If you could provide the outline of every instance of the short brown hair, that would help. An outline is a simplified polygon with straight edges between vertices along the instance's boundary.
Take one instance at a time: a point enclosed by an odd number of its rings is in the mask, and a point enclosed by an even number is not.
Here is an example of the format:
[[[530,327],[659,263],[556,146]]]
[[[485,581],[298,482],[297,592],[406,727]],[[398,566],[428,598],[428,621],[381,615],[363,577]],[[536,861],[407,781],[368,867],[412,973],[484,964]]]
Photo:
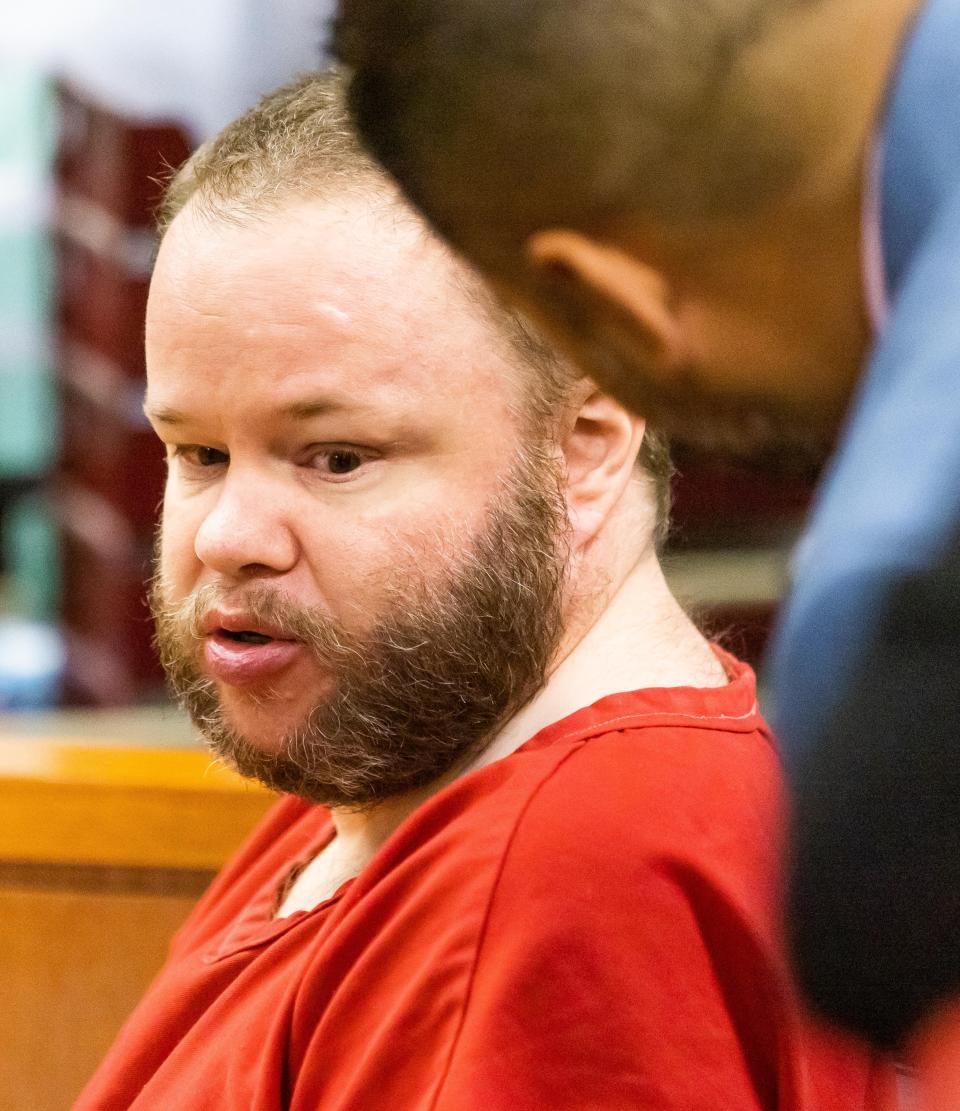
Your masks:
[[[338,196],[367,187],[381,193],[392,186],[388,177],[361,147],[345,107],[344,81],[335,69],[321,73],[306,75],[264,96],[257,105],[225,127],[219,135],[200,146],[166,185],[157,215],[161,235],[189,200],[196,198],[208,213],[233,219],[254,216],[276,209],[293,198]]]
[[[455,0],[341,0],[334,32],[333,52],[352,70],[347,99],[363,141],[442,234],[488,268],[508,267],[517,247],[539,228],[566,227],[600,233],[633,216],[680,228],[749,211],[787,189],[799,174],[801,157],[790,125],[796,114],[758,94],[745,62],[784,14],[816,4],[821,0]]]
[[[189,201],[210,218],[234,220],[254,219],[298,198],[332,198],[365,191],[382,198],[385,192],[407,207],[389,177],[361,146],[346,109],[345,82],[340,72],[335,69],[303,76],[269,94],[255,106],[198,149],[167,183],[157,214],[160,236]],[[520,315],[496,301],[472,270],[465,270],[460,286],[467,297],[480,308],[530,374],[529,398],[534,415],[544,420],[557,411],[583,375],[559,356]],[[656,496],[658,542],[666,535],[669,516],[672,467],[665,438],[648,429],[637,461],[649,478]]]

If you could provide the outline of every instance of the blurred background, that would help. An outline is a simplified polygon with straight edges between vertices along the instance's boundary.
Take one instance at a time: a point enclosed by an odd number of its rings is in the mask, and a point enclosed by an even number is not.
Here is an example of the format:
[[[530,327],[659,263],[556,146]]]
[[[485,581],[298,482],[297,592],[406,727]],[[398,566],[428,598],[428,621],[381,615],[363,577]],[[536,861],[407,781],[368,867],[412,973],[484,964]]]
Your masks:
[[[265,793],[209,766],[183,716],[168,703],[154,656],[144,595],[163,474],[162,454],[140,411],[144,387],[143,316],[154,247],[153,218],[162,180],[199,144],[270,89],[320,61],[332,0],[68,0],[35,0],[7,7],[0,29],[0,997],[0,1107],[67,1108],[162,960],[169,938],[206,884],[271,801]],[[759,661],[786,578],[790,551],[812,488],[813,475],[779,478],[701,457],[680,455],[668,572],[678,593],[726,645],[752,662]]]
[[[162,475],[159,451],[140,411],[143,388],[142,322],[153,251],[153,215],[162,180],[190,151],[270,89],[320,61],[328,13],[322,0],[206,0],[201,4],[175,0],[159,5],[119,0],[39,0],[6,13],[0,33],[0,416],[0,711],[65,706],[130,707],[162,699],[162,682],[152,654],[143,594]]]

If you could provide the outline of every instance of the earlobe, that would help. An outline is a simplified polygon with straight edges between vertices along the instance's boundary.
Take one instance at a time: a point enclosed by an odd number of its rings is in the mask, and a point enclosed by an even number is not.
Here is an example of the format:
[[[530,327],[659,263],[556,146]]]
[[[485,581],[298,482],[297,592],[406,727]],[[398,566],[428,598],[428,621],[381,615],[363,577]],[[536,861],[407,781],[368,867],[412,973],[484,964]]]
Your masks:
[[[682,339],[672,310],[669,284],[659,271],[628,251],[567,229],[550,229],[532,235],[525,246],[527,258],[538,284],[569,307],[576,306],[575,314],[594,331],[611,330],[628,335],[631,345],[646,367],[667,377],[684,362]]]
[[[568,516],[576,544],[582,547],[594,538],[619,502],[632,477],[644,432],[644,421],[628,412],[609,395],[593,390],[580,405],[562,443],[566,472],[566,492]]]

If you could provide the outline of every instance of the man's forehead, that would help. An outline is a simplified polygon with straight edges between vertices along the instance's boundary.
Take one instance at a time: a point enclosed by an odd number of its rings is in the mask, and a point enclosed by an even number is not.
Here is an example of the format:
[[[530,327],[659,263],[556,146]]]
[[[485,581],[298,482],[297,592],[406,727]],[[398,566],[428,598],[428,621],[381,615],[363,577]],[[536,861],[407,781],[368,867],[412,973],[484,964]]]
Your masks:
[[[151,379],[185,340],[198,342],[242,373],[247,362],[260,368],[273,363],[270,388],[287,384],[291,373],[314,380],[291,385],[288,405],[311,405],[314,393],[356,395],[368,390],[395,387],[404,382],[411,388],[498,388],[491,375],[505,377],[508,354],[503,334],[480,307],[460,275],[461,265],[416,222],[401,223],[358,197],[342,203],[300,202],[248,223],[218,223],[202,212],[185,209],[169,228],[155,274],[148,325],[148,367]],[[177,408],[158,400],[158,407]]]
[[[414,250],[415,237],[379,218],[366,204],[345,200],[341,202],[297,201],[275,209],[236,213],[230,209],[211,214],[198,201],[190,202],[172,223],[161,245],[152,286],[162,285],[165,292],[183,284],[195,303],[217,302],[222,296],[233,296],[236,291],[260,296],[265,303],[289,297],[292,317],[298,307],[325,308],[332,319],[348,320],[352,314],[344,303],[347,296],[368,293],[368,300],[377,299],[381,287],[395,283],[404,269],[428,270]],[[251,326],[267,324],[267,319],[252,318]]]
[[[148,384],[145,407],[149,416],[173,428],[216,416],[218,412],[246,408],[261,415],[264,424],[318,422],[328,417],[376,415],[386,410],[425,404],[422,395],[446,393],[436,375],[415,359],[369,357],[365,350],[339,350],[335,347],[314,353],[309,344],[296,348],[266,345],[254,350],[237,349],[230,358],[221,357],[221,351],[215,351],[208,357],[202,346],[181,358],[163,359],[161,352],[148,361]]]

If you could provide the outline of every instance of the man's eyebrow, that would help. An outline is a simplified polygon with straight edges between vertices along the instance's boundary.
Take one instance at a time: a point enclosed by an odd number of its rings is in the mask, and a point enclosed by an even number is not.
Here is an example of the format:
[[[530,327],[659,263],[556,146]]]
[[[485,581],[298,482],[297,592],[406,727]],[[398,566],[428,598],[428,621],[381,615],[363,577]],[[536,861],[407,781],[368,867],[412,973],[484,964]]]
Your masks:
[[[302,401],[291,404],[281,410],[281,415],[297,420],[304,420],[334,412],[338,412],[350,407],[346,401],[334,398],[322,398]]]
[[[333,398],[324,398],[296,402],[280,410],[280,415],[297,420],[306,420],[332,412],[338,412],[350,407],[346,401]],[[144,411],[150,421],[171,426],[189,424],[190,418],[174,409],[165,407],[155,408],[145,402]]]
[[[187,423],[187,418],[176,410],[165,408],[154,408],[145,402],[143,406],[144,413],[151,422],[165,424],[173,426],[180,425]]]

